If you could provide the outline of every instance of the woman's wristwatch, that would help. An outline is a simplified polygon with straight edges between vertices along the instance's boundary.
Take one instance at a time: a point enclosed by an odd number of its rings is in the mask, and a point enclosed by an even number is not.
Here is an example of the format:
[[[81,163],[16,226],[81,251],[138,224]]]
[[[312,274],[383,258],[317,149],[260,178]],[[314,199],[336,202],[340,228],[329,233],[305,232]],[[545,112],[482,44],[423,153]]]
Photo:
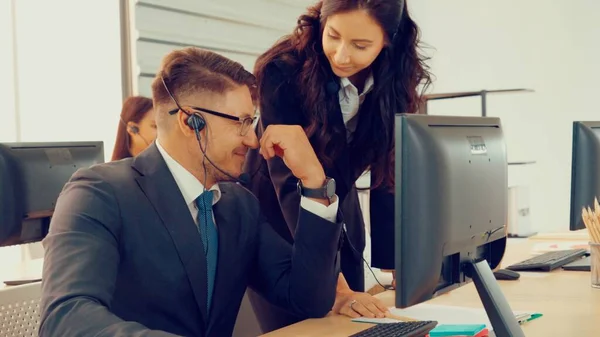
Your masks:
[[[309,198],[320,199],[326,199],[330,201],[335,194],[336,190],[336,181],[332,178],[326,177],[326,178],[322,186],[318,188],[307,188],[303,186],[301,180],[298,180],[297,187],[299,195]]]

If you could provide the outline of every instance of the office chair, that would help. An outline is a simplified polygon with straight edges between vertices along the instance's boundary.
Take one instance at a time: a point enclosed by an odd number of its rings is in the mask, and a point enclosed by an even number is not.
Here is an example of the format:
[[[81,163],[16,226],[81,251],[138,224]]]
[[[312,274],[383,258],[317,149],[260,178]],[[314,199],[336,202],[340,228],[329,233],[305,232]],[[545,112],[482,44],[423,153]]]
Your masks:
[[[37,282],[28,284],[16,286],[10,286],[0,289],[0,336],[5,337],[34,337],[38,336],[39,317],[39,304],[41,296],[41,282]]]

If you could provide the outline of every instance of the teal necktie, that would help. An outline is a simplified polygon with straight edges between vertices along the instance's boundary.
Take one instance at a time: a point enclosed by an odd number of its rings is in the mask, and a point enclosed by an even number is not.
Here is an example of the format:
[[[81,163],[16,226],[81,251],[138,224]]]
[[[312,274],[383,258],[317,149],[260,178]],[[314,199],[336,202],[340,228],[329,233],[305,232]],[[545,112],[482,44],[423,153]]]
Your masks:
[[[204,191],[196,200],[196,204],[198,208],[198,224],[200,235],[203,243],[205,256],[206,256],[207,274],[207,311],[210,312],[211,301],[214,287],[214,283],[216,272],[218,248],[218,233],[214,222],[212,209],[213,195],[214,191]]]

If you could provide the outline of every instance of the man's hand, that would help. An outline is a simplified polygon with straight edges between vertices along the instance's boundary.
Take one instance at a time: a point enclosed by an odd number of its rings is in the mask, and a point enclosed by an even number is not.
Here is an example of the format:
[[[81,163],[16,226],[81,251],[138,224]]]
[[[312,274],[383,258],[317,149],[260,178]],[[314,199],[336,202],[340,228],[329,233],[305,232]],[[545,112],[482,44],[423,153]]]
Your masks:
[[[281,157],[294,176],[301,180],[303,186],[309,188],[319,188],[323,186],[326,178],[324,170],[317,157],[302,127],[295,125],[269,125],[264,132],[260,140],[260,154],[267,160],[276,156]]]
[[[375,318],[384,318],[388,310],[382,301],[374,297],[367,293],[356,292],[348,290],[346,291],[338,291],[336,297],[333,309],[334,313],[345,315],[354,318],[362,317]]]

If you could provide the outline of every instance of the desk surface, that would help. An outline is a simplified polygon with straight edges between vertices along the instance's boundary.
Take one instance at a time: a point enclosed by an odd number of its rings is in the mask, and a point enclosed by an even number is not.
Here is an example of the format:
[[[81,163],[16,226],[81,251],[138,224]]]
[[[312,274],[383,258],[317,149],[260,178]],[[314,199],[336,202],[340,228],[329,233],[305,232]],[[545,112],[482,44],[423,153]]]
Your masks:
[[[590,285],[590,272],[565,271],[561,269],[548,273],[540,273],[522,272],[519,281],[499,281],[504,294],[513,310],[529,310],[541,312],[544,316],[541,318],[522,325],[525,335],[529,337],[546,336],[598,336],[597,328],[595,324],[600,318],[600,289],[593,289]],[[373,325],[362,323],[354,323],[347,317],[336,315],[330,315],[324,318],[307,320],[264,335],[269,337],[288,336],[347,336],[365,329]],[[482,307],[478,294],[472,283],[444,295],[438,297],[428,302],[430,303],[470,307]],[[504,266],[523,260],[529,256],[532,243],[522,239],[510,239],[506,255],[503,261]],[[389,307],[394,305],[394,292],[389,291],[378,295]]]
[[[43,265],[43,259],[38,259],[29,260],[25,263],[19,263],[12,265],[4,266],[6,265],[0,265],[0,290],[1,290],[8,286],[5,285],[4,281],[11,280],[34,279],[41,278]]]

